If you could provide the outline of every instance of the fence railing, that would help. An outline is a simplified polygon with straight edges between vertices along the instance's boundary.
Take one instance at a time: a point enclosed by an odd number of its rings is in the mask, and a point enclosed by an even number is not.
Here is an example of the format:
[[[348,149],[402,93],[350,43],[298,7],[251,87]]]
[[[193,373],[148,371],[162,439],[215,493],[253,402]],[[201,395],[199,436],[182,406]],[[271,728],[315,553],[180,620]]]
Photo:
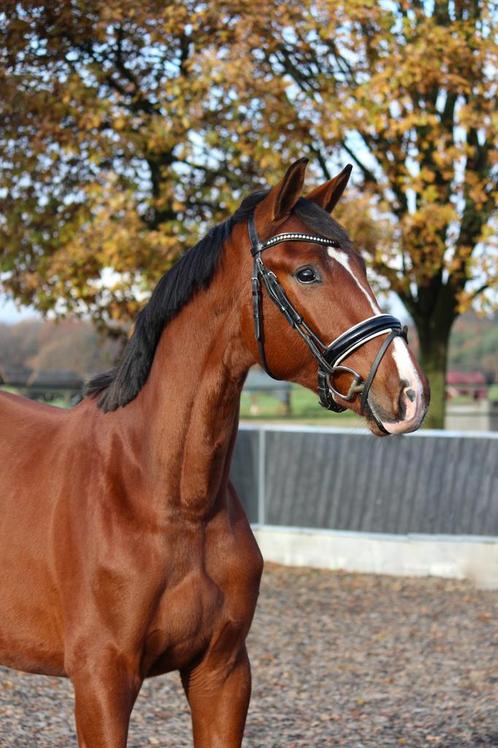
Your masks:
[[[239,431],[232,468],[232,479],[252,522],[261,524],[341,530],[374,533],[498,536],[498,434],[421,431],[411,435],[378,439],[365,430],[319,427],[243,424]]]

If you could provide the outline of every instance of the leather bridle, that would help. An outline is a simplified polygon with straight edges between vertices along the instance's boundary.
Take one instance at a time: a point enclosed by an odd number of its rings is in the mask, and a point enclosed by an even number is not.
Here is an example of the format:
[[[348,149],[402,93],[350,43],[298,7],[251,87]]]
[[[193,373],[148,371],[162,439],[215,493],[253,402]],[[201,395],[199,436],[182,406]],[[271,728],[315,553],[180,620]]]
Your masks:
[[[258,238],[253,214],[247,220],[253,260],[252,291],[255,336],[258,343],[262,367],[272,378],[277,379],[271,372],[266,358],[264,340],[264,330],[261,300],[261,281],[265,287],[270,298],[305,342],[318,363],[318,391],[320,405],[336,413],[347,410],[334,399],[338,397],[347,402],[351,402],[357,395],[361,395],[360,411],[363,415],[368,402],[368,395],[381,362],[390,345],[397,336],[407,340],[407,330],[397,318],[388,314],[380,314],[366,319],[348,329],[328,345],[324,344],[302,317],[290,301],[274,273],[265,266],[262,257],[264,251],[284,242],[303,242],[320,244],[329,247],[334,245],[333,240],[323,236],[293,232],[278,234],[263,242]],[[365,380],[353,369],[340,363],[354,351],[370,340],[381,335],[387,335],[380,348],[372,364]],[[345,373],[352,377],[352,382],[347,393],[343,394],[334,388],[330,378]],[[370,411],[381,431],[387,432],[370,407]]]

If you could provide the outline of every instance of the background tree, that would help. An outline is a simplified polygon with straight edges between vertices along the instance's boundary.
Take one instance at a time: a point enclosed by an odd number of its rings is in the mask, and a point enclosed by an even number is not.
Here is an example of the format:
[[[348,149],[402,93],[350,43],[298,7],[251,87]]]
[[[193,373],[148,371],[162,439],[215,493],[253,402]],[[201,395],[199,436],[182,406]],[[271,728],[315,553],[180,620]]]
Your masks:
[[[208,224],[228,215],[241,195],[263,178],[270,180],[290,158],[308,154],[321,173],[314,176],[329,179],[337,161],[353,160],[361,193],[343,207],[342,216],[369,257],[380,279],[397,293],[414,319],[419,334],[422,363],[430,376],[433,395],[429,424],[442,426],[448,339],[453,321],[464,307],[496,279],[496,256],[489,248],[495,202],[494,183],[493,117],[496,124],[496,57],[494,8],[483,0],[425,3],[415,0],[375,3],[339,0],[237,1],[164,3],[155,0],[5,0],[1,10],[0,196],[5,204],[0,226],[0,275],[3,287],[23,303],[32,303],[42,311],[89,313],[101,327],[133,317],[146,292],[174,258],[195,240]]]
[[[51,372],[70,371],[84,378],[109,368],[112,364],[119,348],[119,342],[98,335],[91,321],[73,319],[60,321],[34,319],[20,322],[12,325],[0,324],[0,374],[11,373],[16,380],[16,373],[24,370],[38,372]]]
[[[273,75],[288,80],[287,99],[295,104],[296,118],[305,122],[324,176],[329,178],[331,154],[342,152],[354,163],[375,214],[387,220],[393,228],[370,249],[371,265],[400,297],[414,320],[419,337],[421,362],[431,381],[432,403],[427,425],[444,426],[444,391],[449,337],[453,322],[464,308],[498,281],[498,265],[491,238],[496,207],[497,72],[498,66],[496,5],[480,0],[435,0],[431,3],[408,0],[385,3],[327,0],[307,0],[288,4],[285,24],[278,17],[261,26],[257,45],[247,45],[255,67],[265,67]]]
[[[101,326],[132,318],[148,290],[176,256],[195,241],[208,224],[226,217],[260,172],[302,153],[302,136],[286,138],[284,130],[266,141],[262,131],[271,126],[237,103],[231,81],[232,49],[237,32],[238,12],[213,3],[110,0],[6,0],[0,10],[0,126],[0,194],[4,209],[0,224],[0,269],[3,288],[22,303],[30,303],[41,311],[88,313]],[[281,126],[286,129],[280,94],[285,84],[276,78],[266,86],[265,107],[278,109]],[[288,106],[288,124],[294,121],[294,110]]]

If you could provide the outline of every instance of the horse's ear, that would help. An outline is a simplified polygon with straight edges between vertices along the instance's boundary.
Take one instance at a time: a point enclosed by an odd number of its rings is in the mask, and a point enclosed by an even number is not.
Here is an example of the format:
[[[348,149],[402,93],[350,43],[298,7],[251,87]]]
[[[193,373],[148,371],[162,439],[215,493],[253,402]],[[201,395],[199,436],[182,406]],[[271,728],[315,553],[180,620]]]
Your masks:
[[[332,179],[316,188],[305,197],[310,200],[316,203],[321,207],[328,212],[332,212],[346,188],[352,169],[352,165],[348,164],[341,172]]]
[[[270,221],[278,221],[291,213],[295,205],[301,196],[303,187],[306,168],[308,162],[308,158],[301,158],[293,163],[288,169],[284,177],[279,184],[272,188],[264,201],[264,205],[270,212]]]

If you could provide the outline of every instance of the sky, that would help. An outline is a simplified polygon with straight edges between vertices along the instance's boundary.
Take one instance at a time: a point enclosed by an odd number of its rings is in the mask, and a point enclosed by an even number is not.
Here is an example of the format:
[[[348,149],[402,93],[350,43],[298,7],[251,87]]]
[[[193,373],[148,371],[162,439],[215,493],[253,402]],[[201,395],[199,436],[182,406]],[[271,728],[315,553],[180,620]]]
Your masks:
[[[8,300],[4,295],[0,294],[0,323],[14,323],[28,318],[32,318],[38,316],[35,310],[29,307],[25,307],[19,310],[14,303]]]

